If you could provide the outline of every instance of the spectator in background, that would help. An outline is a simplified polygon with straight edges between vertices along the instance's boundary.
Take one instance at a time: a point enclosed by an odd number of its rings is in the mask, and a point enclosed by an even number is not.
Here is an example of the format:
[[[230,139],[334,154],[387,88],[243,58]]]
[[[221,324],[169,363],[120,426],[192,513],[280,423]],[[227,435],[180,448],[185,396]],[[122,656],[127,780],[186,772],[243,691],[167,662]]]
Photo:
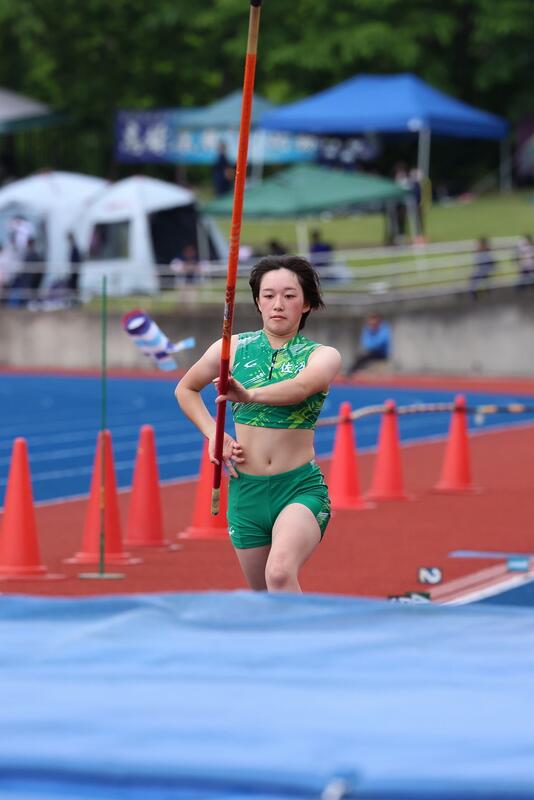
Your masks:
[[[15,307],[25,306],[36,299],[44,277],[44,265],[42,255],[37,251],[35,239],[32,236],[28,241],[21,270],[16,274],[10,284],[8,300],[9,305]]]
[[[8,234],[13,246],[22,259],[24,259],[29,243],[30,239],[35,240],[36,231],[34,224],[21,215],[18,214],[11,218],[8,224]]]
[[[361,331],[358,353],[348,374],[352,374],[373,361],[383,361],[389,358],[391,346],[391,333],[389,324],[383,320],[378,313],[371,313],[368,317]]]
[[[268,252],[266,253],[269,255],[287,255],[287,249],[276,239],[270,239],[267,245]]]
[[[30,287],[31,291],[31,299],[36,299],[41,286],[44,278],[45,266],[43,260],[43,256],[37,249],[35,238],[31,237],[28,241],[24,260],[25,268],[31,275]]]
[[[170,266],[174,273],[180,278],[180,282],[186,284],[191,284],[197,282],[201,273],[201,267],[196,246],[191,243],[184,246],[182,253],[182,257],[173,259]]]
[[[69,232],[67,237],[69,250],[69,258],[70,272],[67,285],[71,300],[77,300],[78,298],[79,277],[82,259],[81,254],[74,236],[72,232]]]
[[[202,274],[202,265],[199,259],[197,248],[193,243],[184,246],[181,258],[176,258],[171,261],[170,268],[176,277],[174,282],[182,287],[180,298],[184,301],[192,301],[196,299],[197,292],[194,286],[200,282]]]
[[[487,286],[490,278],[495,269],[495,263],[487,237],[481,237],[478,241],[477,250],[475,251],[474,268],[470,281],[470,292],[473,300],[478,300],[478,291],[482,285]]]
[[[395,165],[394,172],[394,181],[399,187],[405,190],[412,190],[412,186],[405,162],[399,162]],[[395,207],[396,215],[396,220],[397,234],[400,238],[406,236],[407,230],[407,211],[405,202],[398,202]]]
[[[521,238],[518,244],[516,256],[519,270],[519,279],[516,287],[519,291],[530,285],[534,287],[534,241],[532,236],[528,234]]]
[[[227,150],[225,142],[221,141],[218,146],[218,153],[217,158],[213,166],[212,175],[213,185],[214,191],[216,196],[220,196],[225,194],[231,190],[234,174],[234,170],[227,156]]]
[[[311,233],[311,243],[309,256],[309,260],[312,265],[317,271],[322,281],[330,279],[329,273],[332,266],[333,246],[322,239],[320,231],[314,229]]]

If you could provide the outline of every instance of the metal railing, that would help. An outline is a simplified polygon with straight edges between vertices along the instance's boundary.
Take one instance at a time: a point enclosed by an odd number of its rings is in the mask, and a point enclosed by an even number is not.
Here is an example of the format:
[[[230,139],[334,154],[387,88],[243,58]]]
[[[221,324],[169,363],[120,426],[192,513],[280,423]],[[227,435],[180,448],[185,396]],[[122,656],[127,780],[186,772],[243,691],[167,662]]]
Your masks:
[[[534,272],[521,275],[517,252],[519,237],[500,237],[491,240],[491,254],[495,266],[487,278],[475,278],[475,254],[478,245],[474,240],[444,243],[410,245],[337,251],[328,266],[319,268],[327,304],[331,306],[360,306],[465,294],[483,293],[497,288],[524,287],[534,284]],[[57,272],[51,273],[46,264],[22,264],[21,269],[0,287],[0,300],[4,305],[35,308],[71,305],[79,300],[87,300],[99,292],[83,291],[80,296],[77,290],[69,287],[69,274],[58,279]],[[147,271],[155,276],[154,285],[160,287],[149,293],[155,301],[158,297],[180,302],[181,298],[198,305],[221,303],[226,277],[226,261],[202,262],[198,275],[193,282],[187,284],[182,276],[173,274],[168,265],[147,265]],[[248,276],[253,260],[239,264],[236,295],[239,302],[250,298]],[[136,291],[134,286],[131,291],[121,291],[122,295],[146,295],[147,291]],[[119,268],[123,277],[126,273],[128,264],[122,261]],[[112,271],[114,262],[108,262]]]
[[[475,278],[475,255],[478,244],[473,240],[454,242],[340,251],[336,252],[329,266],[319,269],[327,304],[338,306],[366,306],[378,303],[392,303],[405,300],[465,294],[483,293],[498,288],[520,288],[534,283],[534,274],[520,276],[517,249],[519,237],[499,237],[491,241],[491,253],[495,266],[488,278]],[[226,264],[212,264],[206,272],[202,300],[220,302],[221,284],[225,278]],[[239,271],[237,296],[240,300],[250,297],[247,279],[250,264],[241,264]]]

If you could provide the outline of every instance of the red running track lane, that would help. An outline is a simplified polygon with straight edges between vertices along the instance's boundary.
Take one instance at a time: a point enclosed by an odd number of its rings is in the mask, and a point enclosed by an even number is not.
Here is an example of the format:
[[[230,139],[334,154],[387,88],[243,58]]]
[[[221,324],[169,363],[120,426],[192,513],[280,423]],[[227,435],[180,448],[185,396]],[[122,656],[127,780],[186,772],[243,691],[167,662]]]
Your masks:
[[[484,491],[476,495],[435,495],[431,490],[439,475],[444,449],[444,442],[406,446],[402,451],[406,490],[416,495],[414,501],[383,503],[372,511],[335,512],[324,541],[303,570],[302,583],[304,591],[381,597],[426,589],[418,581],[418,567],[441,567],[446,582],[503,563],[485,559],[451,559],[447,554],[458,549],[475,550],[534,551],[534,426],[526,426],[513,430],[477,434],[470,439],[473,476]],[[112,593],[218,590],[246,588],[229,541],[184,541],[180,550],[137,550],[144,560],[142,564],[123,568],[126,579],[108,582],[79,580],[76,574],[89,568],[62,564],[62,560],[79,550],[87,500],[78,500],[60,504],[41,505],[36,510],[42,557],[50,572],[62,572],[69,577],[61,581],[0,581],[0,592],[55,595],[86,595]],[[194,484],[186,482],[162,487],[166,535],[172,539],[189,525]],[[374,455],[359,456],[361,486],[369,487]],[[125,521],[128,493],[120,494],[121,511]]]

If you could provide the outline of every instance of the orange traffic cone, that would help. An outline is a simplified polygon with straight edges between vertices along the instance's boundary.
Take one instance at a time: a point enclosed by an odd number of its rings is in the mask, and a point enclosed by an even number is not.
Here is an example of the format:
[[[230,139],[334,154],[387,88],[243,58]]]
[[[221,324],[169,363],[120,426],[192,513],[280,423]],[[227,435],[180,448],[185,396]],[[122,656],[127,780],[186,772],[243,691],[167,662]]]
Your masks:
[[[366,502],[361,496],[357,463],[356,439],[353,424],[351,418],[351,406],[349,402],[342,402],[339,411],[340,420],[337,425],[328,481],[331,504],[333,510],[340,510],[344,509],[357,510],[373,508],[372,504]]]
[[[467,426],[466,401],[464,396],[458,394],[455,398],[442,470],[440,478],[433,491],[445,493],[470,492],[478,490],[472,485]]]
[[[196,539],[209,539],[224,540],[228,539],[226,514],[227,510],[227,481],[223,475],[221,482],[220,507],[218,515],[211,515],[211,501],[213,466],[210,462],[208,452],[208,441],[204,445],[201,464],[201,469],[196,491],[192,523],[186,530],[178,534],[179,538]]]
[[[385,404],[385,408],[380,428],[377,453],[371,488],[366,496],[374,500],[404,500],[409,499],[404,491],[399,441],[397,414],[395,401],[389,399]]]
[[[99,432],[97,442],[90,493],[83,534],[81,550],[66,563],[85,564],[97,564],[100,560],[101,535],[104,537],[104,561],[109,564],[127,564],[140,563],[140,559],[132,559],[129,554],[123,552],[121,529],[111,435],[109,430]],[[102,480],[102,459],[104,459],[104,484]]]
[[[16,438],[14,442],[5,500],[0,543],[0,578],[19,579],[47,578],[47,571],[41,560],[38,542],[26,440],[22,438]]]
[[[132,488],[128,510],[125,544],[129,546],[160,547],[168,544],[164,538],[162,509],[154,432],[153,427],[149,425],[143,425],[140,431]]]

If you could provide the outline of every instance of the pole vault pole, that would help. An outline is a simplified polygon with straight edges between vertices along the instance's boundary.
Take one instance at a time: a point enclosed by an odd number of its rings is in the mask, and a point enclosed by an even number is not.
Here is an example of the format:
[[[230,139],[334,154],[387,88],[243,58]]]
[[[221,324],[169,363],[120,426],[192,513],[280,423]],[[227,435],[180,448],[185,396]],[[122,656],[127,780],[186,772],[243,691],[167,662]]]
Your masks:
[[[250,130],[261,5],[263,0],[250,0],[250,12],[239,135],[230,236],[224,312],[223,319],[219,390],[220,395],[226,393],[228,384],[231,340],[235,301],[235,293],[239,256],[239,250]],[[220,489],[222,473],[222,456],[225,424],[226,402],[218,403],[217,411],[214,455],[218,462],[214,467],[211,507],[211,514],[218,514],[220,503]]]

